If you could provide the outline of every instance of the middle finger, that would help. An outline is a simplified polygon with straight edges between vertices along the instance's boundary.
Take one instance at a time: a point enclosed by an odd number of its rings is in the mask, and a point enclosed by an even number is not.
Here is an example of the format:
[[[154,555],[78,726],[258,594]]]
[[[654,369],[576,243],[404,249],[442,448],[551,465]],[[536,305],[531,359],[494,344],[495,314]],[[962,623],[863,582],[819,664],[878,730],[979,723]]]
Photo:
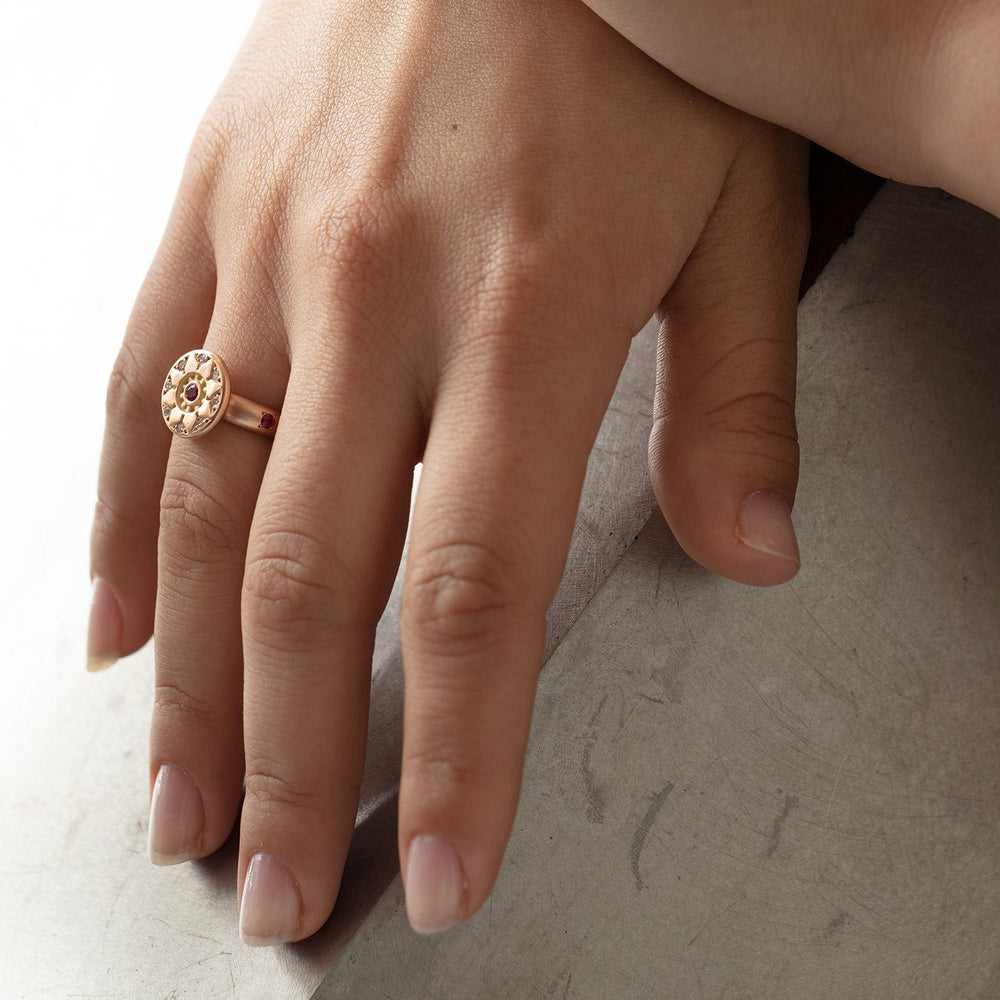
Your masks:
[[[250,944],[271,944],[303,938],[318,930],[332,909],[355,820],[366,738],[371,660],[375,628],[394,579],[405,533],[413,468],[418,459],[422,423],[404,379],[387,380],[385,355],[362,346],[378,339],[373,329],[363,335],[313,336],[294,359],[282,421],[261,490],[248,548],[243,600],[246,790],[241,829],[241,935]]]

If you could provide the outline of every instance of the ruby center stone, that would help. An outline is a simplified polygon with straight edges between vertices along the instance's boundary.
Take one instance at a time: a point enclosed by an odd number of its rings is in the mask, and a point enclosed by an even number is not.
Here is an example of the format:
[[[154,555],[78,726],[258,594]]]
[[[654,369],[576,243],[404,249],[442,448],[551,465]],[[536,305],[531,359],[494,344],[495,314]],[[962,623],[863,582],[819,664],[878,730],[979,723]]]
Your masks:
[[[186,388],[184,392],[185,397],[189,402],[193,402],[197,399],[199,392],[197,384],[191,383]]]
[[[260,420],[259,427],[264,430],[270,430],[274,428],[275,424],[275,417],[271,414],[267,413],[263,413]]]

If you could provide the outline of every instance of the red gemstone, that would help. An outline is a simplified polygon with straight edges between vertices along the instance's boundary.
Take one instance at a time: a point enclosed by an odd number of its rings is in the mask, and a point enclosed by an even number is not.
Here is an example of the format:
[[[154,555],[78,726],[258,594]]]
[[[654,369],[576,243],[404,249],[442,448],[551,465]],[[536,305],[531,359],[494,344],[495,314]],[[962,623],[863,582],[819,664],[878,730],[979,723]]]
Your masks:
[[[276,422],[276,418],[271,413],[262,413],[259,425],[260,429],[268,431],[274,429]]]
[[[185,397],[188,401],[193,402],[197,399],[199,392],[197,384],[191,383],[186,388],[184,392]]]

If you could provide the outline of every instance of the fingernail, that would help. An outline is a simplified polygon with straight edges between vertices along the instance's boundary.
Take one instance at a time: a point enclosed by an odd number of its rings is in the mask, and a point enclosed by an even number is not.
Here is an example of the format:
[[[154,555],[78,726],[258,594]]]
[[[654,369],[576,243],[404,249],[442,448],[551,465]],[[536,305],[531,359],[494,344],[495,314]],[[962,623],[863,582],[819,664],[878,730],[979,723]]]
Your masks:
[[[189,774],[177,766],[165,764],[159,768],[151,799],[148,844],[150,858],[154,864],[162,866],[171,865],[200,856],[204,825],[204,806],[200,792]]]
[[[789,560],[799,564],[800,556],[788,502],[780,494],[769,492],[758,492],[747,497],[743,502],[738,516],[737,533],[741,541],[752,549]]]
[[[459,857],[450,841],[438,835],[418,835],[411,840],[408,854],[405,893],[407,914],[412,927],[416,932],[428,934],[444,931],[462,920],[462,901],[465,890],[465,878]]]
[[[246,875],[240,911],[240,934],[246,944],[257,946],[278,945],[295,939],[301,926],[302,910],[301,894],[293,876],[284,864],[264,853],[258,853],[251,858]]]
[[[113,665],[121,656],[122,613],[118,602],[110,586],[101,577],[95,576],[93,580],[92,599],[88,633],[87,670],[93,672],[103,670]]]

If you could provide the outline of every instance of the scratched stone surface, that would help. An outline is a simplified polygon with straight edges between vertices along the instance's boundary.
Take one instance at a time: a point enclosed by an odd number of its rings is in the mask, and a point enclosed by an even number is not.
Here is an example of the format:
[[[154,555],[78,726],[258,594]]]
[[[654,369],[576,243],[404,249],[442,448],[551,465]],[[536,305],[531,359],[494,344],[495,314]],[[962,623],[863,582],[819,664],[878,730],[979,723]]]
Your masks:
[[[1000,222],[941,194],[890,186],[880,195],[800,308],[802,476],[796,514],[805,565],[793,583],[770,591],[745,588],[713,577],[686,559],[655,516],[556,652],[543,673],[518,820],[499,882],[487,906],[468,924],[436,939],[419,938],[406,928],[398,879],[380,900],[317,994],[317,1000],[435,998],[576,998],[941,1000],[993,1000],[1000,995],[1000,484],[1000,408],[996,404],[1000,355]]]

